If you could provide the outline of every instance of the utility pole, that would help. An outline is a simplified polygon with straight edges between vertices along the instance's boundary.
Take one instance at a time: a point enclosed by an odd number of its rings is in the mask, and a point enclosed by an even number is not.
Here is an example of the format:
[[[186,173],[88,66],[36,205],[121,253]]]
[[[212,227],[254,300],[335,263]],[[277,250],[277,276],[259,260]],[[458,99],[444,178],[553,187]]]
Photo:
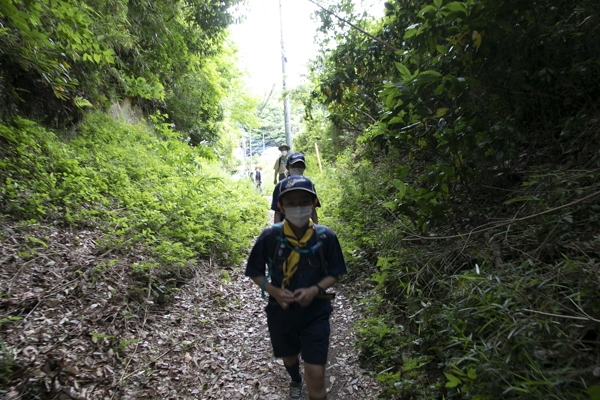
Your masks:
[[[286,66],[287,60],[285,54],[284,42],[283,33],[283,23],[282,4],[281,0],[279,0],[280,22],[281,48],[282,64],[283,86],[284,108],[285,129],[286,137],[286,142],[291,151],[292,145],[290,125],[290,112],[289,99],[287,91],[286,76]]]
[[[252,143],[251,128],[248,132],[248,138],[250,158],[249,164],[251,173],[252,173],[253,169],[252,150]]]

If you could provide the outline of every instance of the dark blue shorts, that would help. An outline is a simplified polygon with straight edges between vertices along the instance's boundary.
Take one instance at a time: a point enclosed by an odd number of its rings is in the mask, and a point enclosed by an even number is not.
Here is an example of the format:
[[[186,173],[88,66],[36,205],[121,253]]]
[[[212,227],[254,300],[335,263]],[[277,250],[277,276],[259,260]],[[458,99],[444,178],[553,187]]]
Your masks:
[[[330,300],[315,299],[308,307],[304,308],[297,304],[291,304],[287,310],[283,310],[273,299],[266,308],[267,320],[275,358],[279,358],[301,354],[303,359],[306,363],[318,365],[325,365],[327,361],[330,331],[329,317],[332,311]]]

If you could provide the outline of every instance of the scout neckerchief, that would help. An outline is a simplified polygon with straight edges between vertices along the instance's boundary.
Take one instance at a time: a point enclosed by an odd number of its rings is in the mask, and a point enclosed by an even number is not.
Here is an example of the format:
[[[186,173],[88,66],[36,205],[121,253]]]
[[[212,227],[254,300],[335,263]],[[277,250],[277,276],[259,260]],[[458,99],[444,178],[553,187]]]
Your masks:
[[[301,254],[296,249],[300,249],[305,247],[313,234],[313,223],[312,219],[309,219],[308,227],[302,238],[298,240],[288,221],[284,219],[283,230],[284,236],[292,247],[292,251],[283,265],[284,278],[281,287],[284,288],[290,284],[291,279],[297,270]]]

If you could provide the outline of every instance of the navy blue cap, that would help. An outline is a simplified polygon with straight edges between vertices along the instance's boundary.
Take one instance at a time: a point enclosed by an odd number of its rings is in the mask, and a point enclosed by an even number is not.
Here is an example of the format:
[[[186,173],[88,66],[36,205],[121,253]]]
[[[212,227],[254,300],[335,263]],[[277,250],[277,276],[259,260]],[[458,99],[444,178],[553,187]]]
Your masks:
[[[290,165],[300,162],[306,164],[304,155],[302,153],[298,152],[294,152],[288,156],[288,162],[286,162]]]
[[[302,190],[311,193],[316,196],[316,191],[313,184],[311,180],[303,176],[296,175],[285,179],[281,181],[281,186],[279,195],[281,196],[285,193],[297,190]]]

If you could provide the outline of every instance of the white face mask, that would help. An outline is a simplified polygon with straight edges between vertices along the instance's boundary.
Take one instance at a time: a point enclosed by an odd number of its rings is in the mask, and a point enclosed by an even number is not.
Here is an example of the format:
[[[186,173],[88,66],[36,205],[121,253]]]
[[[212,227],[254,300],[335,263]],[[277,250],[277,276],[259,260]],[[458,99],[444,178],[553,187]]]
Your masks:
[[[305,168],[290,168],[289,170],[289,174],[290,176],[295,175],[303,175],[304,169]]]
[[[301,228],[307,225],[312,214],[312,206],[302,206],[298,207],[291,207],[285,208],[285,218],[291,223],[297,227]]]
[[[289,153],[288,152],[284,150],[284,151],[281,152],[282,155],[285,156]]]

